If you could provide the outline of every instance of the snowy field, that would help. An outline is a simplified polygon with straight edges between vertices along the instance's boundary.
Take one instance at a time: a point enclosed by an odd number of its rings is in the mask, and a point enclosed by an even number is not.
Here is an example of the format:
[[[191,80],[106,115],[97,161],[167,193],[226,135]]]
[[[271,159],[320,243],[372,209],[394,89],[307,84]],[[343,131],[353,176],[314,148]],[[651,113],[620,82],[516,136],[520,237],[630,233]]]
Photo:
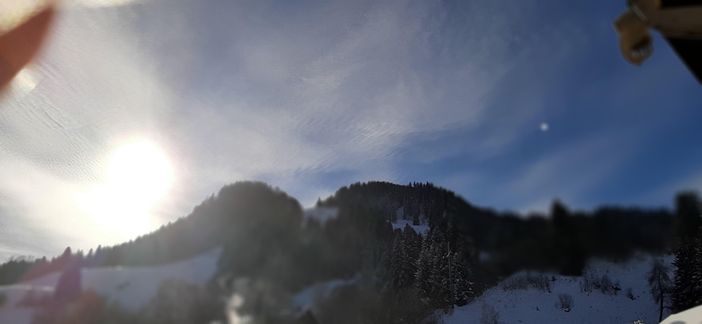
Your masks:
[[[586,273],[597,277],[606,274],[614,284],[618,282],[621,289],[615,294],[605,294],[597,290],[587,293],[581,291],[581,277],[566,277],[555,274],[530,272],[530,275],[545,275],[551,282],[550,292],[534,288],[510,290],[504,289],[505,284],[516,277],[525,276],[526,272],[520,272],[505,280],[499,285],[490,289],[475,301],[467,305],[455,309],[452,314],[443,317],[445,324],[481,323],[481,317],[491,309],[497,312],[498,323],[596,323],[600,324],[615,323],[633,323],[639,319],[643,323],[658,323],[658,306],[651,297],[647,283],[646,276],[651,267],[652,256],[638,256],[625,263],[620,264],[611,262],[599,261],[590,262]],[[572,296],[572,308],[567,312],[557,306],[561,293]],[[670,264],[672,257],[663,258],[666,264]],[[627,297],[627,289],[631,289],[632,294]],[[664,318],[669,314],[664,311]]]
[[[190,259],[166,265],[150,267],[108,267],[83,269],[81,273],[82,285],[83,290],[92,290],[105,297],[111,302],[115,302],[129,310],[135,310],[144,305],[155,296],[160,285],[164,280],[171,279],[198,284],[203,284],[210,279],[215,272],[221,249],[216,249]],[[0,308],[0,323],[11,323],[15,324],[30,323],[33,310],[21,306],[17,304],[28,294],[38,295],[43,294],[52,295],[59,276],[57,272],[18,285],[0,286],[0,294],[4,295],[6,299],[4,304]]]
[[[492,308],[497,315],[499,323],[633,323],[639,319],[643,323],[658,323],[658,306],[650,296],[646,275],[650,268],[652,256],[640,255],[624,263],[596,261],[590,263],[585,273],[591,277],[600,278],[605,275],[620,288],[614,293],[605,294],[595,289],[590,292],[582,292],[582,277],[566,277],[551,273],[520,272],[502,281],[499,285],[488,290],[480,298],[465,306],[456,308],[452,313],[442,317],[444,323],[481,323],[481,317]],[[215,273],[217,260],[222,250],[217,249],[185,261],[156,267],[111,267],[83,269],[82,274],[82,289],[91,289],[130,310],[136,310],[154,297],[161,282],[167,278],[199,284],[205,283]],[[27,294],[52,294],[59,275],[51,274],[22,284],[0,287],[0,293],[6,297],[4,304],[0,308],[0,323],[11,323],[22,324],[31,322],[32,310],[17,305]],[[299,292],[292,299],[300,312],[312,308],[316,299],[325,297],[337,287],[353,283],[356,277],[315,284]],[[548,279],[548,289],[539,289],[534,287],[505,289],[518,278],[528,276]],[[564,294],[572,297],[572,307],[567,312],[558,306],[559,296]],[[669,264],[672,258],[667,257],[663,260]]]
[[[337,279],[314,284],[302,290],[293,296],[293,303],[299,313],[303,313],[308,310],[314,309],[315,303],[319,300],[321,300],[327,297],[337,288],[355,283],[358,279],[358,275],[347,279]]]

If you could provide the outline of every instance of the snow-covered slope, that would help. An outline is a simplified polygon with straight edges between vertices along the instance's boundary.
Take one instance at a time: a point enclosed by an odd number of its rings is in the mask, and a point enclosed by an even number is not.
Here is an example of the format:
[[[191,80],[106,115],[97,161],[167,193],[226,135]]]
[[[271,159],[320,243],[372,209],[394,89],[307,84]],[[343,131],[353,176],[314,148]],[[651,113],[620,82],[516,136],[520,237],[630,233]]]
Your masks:
[[[337,288],[354,283],[358,279],[358,275],[347,279],[338,279],[317,283],[307,287],[293,296],[293,303],[297,308],[300,313],[301,313],[314,308],[316,302],[327,297]]]
[[[647,284],[646,275],[651,266],[652,257],[640,255],[622,264],[612,262],[598,261],[591,262],[586,273],[596,277],[606,274],[613,283],[619,283],[620,290],[615,294],[606,294],[597,290],[587,293],[582,291],[581,284],[583,277],[567,277],[549,273],[529,273],[533,276],[544,275],[551,283],[550,292],[534,288],[509,290],[503,288],[510,282],[521,276],[528,275],[522,271],[505,280],[499,285],[488,290],[481,297],[467,305],[455,309],[452,314],[444,316],[445,323],[481,323],[481,316],[491,309],[497,312],[499,323],[633,323],[638,319],[646,323],[658,323],[659,307],[652,299]],[[561,294],[572,296],[572,308],[567,312],[557,306]],[[669,264],[672,258],[665,256],[664,261]],[[627,297],[627,290],[631,289],[631,295]],[[664,318],[668,315],[664,311]]]
[[[429,230],[429,225],[425,223],[421,223],[418,225],[413,225],[413,221],[411,220],[403,219],[399,219],[396,221],[391,223],[392,228],[394,229],[398,229],[402,230],[405,226],[409,225],[416,233],[420,235],[425,236],[428,234]]]
[[[393,230],[398,229],[403,230],[405,226],[409,225],[416,233],[423,236],[427,235],[430,229],[429,225],[425,216],[421,214],[417,215],[418,225],[414,225],[413,216],[406,213],[404,207],[399,207],[395,212],[394,222],[393,220],[391,223]]]
[[[129,310],[135,310],[144,305],[155,296],[161,282],[167,279],[171,279],[198,284],[204,284],[214,274],[221,249],[216,249],[190,259],[175,263],[160,266],[148,267],[108,267],[83,269],[81,273],[82,286],[83,290],[92,290]],[[0,323],[29,323],[32,313],[31,309],[25,308],[17,304],[28,294],[41,294],[52,295],[60,274],[55,273],[18,285],[0,286],[0,294],[4,295],[6,299],[4,304],[0,308]]]

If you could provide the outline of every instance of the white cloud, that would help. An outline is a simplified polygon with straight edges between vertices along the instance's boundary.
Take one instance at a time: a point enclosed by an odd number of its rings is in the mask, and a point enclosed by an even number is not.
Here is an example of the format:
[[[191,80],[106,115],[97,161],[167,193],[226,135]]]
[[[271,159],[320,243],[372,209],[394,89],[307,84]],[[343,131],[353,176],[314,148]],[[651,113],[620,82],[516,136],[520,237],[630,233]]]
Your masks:
[[[93,235],[98,236],[109,237],[109,229],[102,228],[102,233],[96,232],[92,225],[94,220],[83,214],[76,203],[76,195],[79,189],[78,185],[61,179],[52,174],[37,167],[27,160],[11,159],[4,159],[0,164],[0,181],[2,185],[0,210],[3,216],[3,222],[9,223],[2,229],[12,229],[4,232],[0,239],[0,246],[4,245],[8,247],[6,253],[22,254],[27,255],[35,253],[57,253],[62,249],[64,244],[74,243],[81,246],[89,242],[93,244]]]

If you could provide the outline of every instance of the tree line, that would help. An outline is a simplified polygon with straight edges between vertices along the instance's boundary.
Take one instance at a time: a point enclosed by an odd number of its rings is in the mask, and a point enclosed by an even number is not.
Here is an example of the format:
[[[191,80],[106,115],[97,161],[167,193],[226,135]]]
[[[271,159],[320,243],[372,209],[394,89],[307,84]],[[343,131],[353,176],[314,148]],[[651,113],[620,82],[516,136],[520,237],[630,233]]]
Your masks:
[[[405,322],[428,317],[437,309],[447,310],[466,303],[503,278],[522,269],[556,270],[566,275],[579,275],[589,257],[624,259],[636,251],[663,252],[674,246],[674,228],[688,228],[679,225],[686,201],[678,201],[676,210],[605,207],[589,212],[573,211],[561,202],[554,202],[548,214],[522,216],[515,213],[474,206],[452,192],[429,183],[394,184],[382,182],[357,183],[340,189],[327,199],[318,201],[318,206],[337,209],[337,216],[323,223],[305,218],[301,205],[282,191],[259,182],[241,182],[225,187],[193,209],[191,214],[164,226],[154,232],[116,246],[100,247],[86,253],[68,250],[52,260],[14,260],[0,266],[0,283],[11,283],[65,269],[69,263],[85,267],[121,265],[157,265],[188,258],[217,247],[222,249],[216,275],[207,286],[204,294],[218,300],[236,293],[243,294],[247,302],[242,309],[250,316],[284,322],[296,312],[288,312],[289,296],[312,284],[340,278],[355,278],[351,284],[338,288],[320,304],[312,318],[324,319],[356,308],[368,311],[350,313],[349,322]],[[409,225],[394,230],[392,225],[403,217],[413,225],[428,226],[428,232],[420,234]],[[213,320],[221,319],[225,314],[213,310],[208,316]],[[211,309],[223,311],[223,305]]]

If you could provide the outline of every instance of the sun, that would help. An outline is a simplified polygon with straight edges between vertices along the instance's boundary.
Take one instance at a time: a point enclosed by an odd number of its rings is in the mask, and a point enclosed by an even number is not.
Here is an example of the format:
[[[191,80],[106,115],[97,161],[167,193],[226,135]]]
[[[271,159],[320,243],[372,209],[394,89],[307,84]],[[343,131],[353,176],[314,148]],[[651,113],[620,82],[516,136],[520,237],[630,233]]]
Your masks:
[[[170,188],[173,178],[171,164],[161,148],[154,143],[146,140],[138,140],[116,148],[109,157],[106,172],[106,184],[115,195],[122,198],[135,207],[145,208],[164,196]]]
[[[167,154],[157,143],[146,139],[136,139],[123,142],[116,146],[107,156],[98,181],[90,187],[83,199],[83,205],[91,215],[94,221],[101,227],[109,230],[115,240],[124,239],[130,239],[154,229],[158,223],[155,214],[157,208],[167,197],[174,180],[174,173],[172,164]]]

